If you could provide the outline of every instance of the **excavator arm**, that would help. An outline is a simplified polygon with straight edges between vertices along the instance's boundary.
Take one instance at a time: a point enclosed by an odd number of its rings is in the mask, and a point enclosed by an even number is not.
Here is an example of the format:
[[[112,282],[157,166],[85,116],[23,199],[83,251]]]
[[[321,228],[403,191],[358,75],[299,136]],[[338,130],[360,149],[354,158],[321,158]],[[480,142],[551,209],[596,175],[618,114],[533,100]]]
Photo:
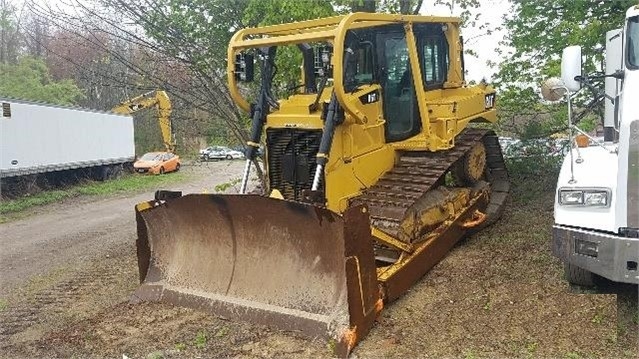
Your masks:
[[[176,143],[173,138],[172,129],[170,117],[172,109],[170,100],[166,92],[161,90],[154,91],[151,91],[121,103],[114,107],[111,111],[120,114],[132,114],[145,109],[156,107],[158,112],[158,120],[164,144],[168,152],[174,152]]]

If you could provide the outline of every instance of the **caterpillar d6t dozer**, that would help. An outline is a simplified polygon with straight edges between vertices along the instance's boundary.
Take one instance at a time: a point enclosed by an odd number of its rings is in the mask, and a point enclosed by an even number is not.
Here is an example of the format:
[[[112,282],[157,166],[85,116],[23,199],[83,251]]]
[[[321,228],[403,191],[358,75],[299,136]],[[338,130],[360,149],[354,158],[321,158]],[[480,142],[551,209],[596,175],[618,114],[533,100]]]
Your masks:
[[[508,193],[509,183],[497,137],[491,130],[469,126],[473,123],[495,123],[495,91],[487,85],[467,86],[464,80],[463,52],[458,18],[361,13],[344,16],[241,30],[234,35],[228,49],[228,79],[232,99],[252,117],[251,137],[247,149],[247,160],[240,194],[165,194],[136,207],[138,227],[138,254],[141,285],[134,295],[135,300],[163,301],[207,310],[225,317],[304,332],[313,337],[326,336],[338,355],[345,355],[366,335],[385,304],[396,299],[438,262],[462,238],[498,219]],[[294,89],[272,88],[279,53],[287,63],[299,56],[301,85]],[[265,143],[264,165],[267,185],[264,196],[246,194],[249,173],[260,143]],[[239,89],[240,82],[249,81],[258,76],[261,84],[252,104],[244,96],[248,88]],[[278,99],[273,94],[289,91],[288,96]]]

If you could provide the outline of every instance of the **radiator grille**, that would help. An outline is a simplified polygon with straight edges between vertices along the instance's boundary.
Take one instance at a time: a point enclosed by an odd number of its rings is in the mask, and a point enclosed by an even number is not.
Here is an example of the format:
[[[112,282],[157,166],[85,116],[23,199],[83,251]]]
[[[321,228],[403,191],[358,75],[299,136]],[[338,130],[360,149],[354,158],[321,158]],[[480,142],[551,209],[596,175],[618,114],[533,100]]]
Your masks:
[[[300,201],[304,190],[310,190],[311,188],[316,165],[316,155],[319,149],[322,134],[322,130],[276,129],[268,129],[267,134],[268,175],[270,183],[270,188],[279,190],[286,199]]]

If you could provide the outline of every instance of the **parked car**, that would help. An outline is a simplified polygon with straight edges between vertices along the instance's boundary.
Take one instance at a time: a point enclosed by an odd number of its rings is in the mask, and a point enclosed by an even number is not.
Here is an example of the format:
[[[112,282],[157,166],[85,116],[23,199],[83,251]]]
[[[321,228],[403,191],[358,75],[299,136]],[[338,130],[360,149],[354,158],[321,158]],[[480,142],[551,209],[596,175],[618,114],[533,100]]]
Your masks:
[[[140,157],[134,164],[134,171],[140,173],[163,174],[168,172],[177,171],[180,169],[180,163],[179,156],[169,152],[149,152]]]
[[[201,150],[200,151],[200,158],[205,161],[213,159],[226,159],[230,160],[235,159],[240,159],[244,158],[244,153],[236,150],[231,149],[227,147],[219,146],[210,146],[206,148]]]
[[[228,159],[241,159],[245,158],[244,153],[240,151],[232,149],[226,148],[224,148],[223,151],[224,151],[226,155],[225,158]]]
[[[204,149],[200,150],[200,159],[206,161],[213,159],[226,159],[226,154],[221,147],[215,146],[211,146]]]

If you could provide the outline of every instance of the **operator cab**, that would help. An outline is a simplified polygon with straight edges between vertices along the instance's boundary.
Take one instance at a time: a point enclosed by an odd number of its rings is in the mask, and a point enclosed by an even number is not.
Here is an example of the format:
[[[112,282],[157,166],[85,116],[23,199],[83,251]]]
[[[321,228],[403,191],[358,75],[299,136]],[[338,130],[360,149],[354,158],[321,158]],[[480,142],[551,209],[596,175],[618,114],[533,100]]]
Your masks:
[[[409,48],[404,27],[396,25],[388,25],[364,30],[351,30],[347,36],[346,51],[353,51],[352,59],[344,68],[344,82],[346,91],[353,91],[364,85],[378,83],[382,89],[383,112],[385,121],[385,135],[387,143],[405,140],[420,133],[422,126],[411,69],[409,58]],[[416,39],[416,49],[419,58],[422,76],[420,83],[426,91],[442,88],[448,74],[449,56],[448,44],[444,31],[444,24],[414,24],[413,29]]]

